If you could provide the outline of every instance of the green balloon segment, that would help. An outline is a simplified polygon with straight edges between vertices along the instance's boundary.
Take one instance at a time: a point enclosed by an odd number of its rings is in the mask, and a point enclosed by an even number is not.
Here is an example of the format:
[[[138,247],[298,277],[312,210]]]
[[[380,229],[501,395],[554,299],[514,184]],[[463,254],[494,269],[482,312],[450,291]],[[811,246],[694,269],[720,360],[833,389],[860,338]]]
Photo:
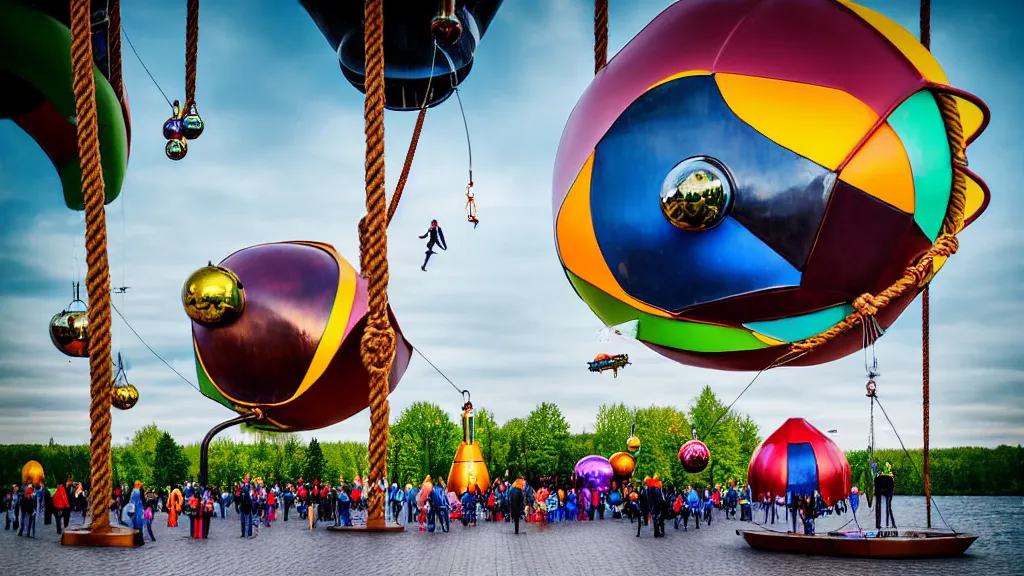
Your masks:
[[[67,27],[42,12],[5,0],[0,0],[0,70],[21,79],[41,94],[56,113],[35,127],[51,134],[58,132],[67,133],[69,142],[59,141],[58,145],[74,152],[59,151],[41,141],[38,132],[33,135],[53,162],[61,179],[66,206],[74,210],[84,210],[81,169],[75,139],[76,113],[71,55],[71,33]],[[119,195],[126,173],[128,157],[128,140],[125,114],[113,88],[98,68],[94,67],[99,139],[105,189],[105,203],[110,203]]]
[[[887,120],[900,139],[908,155],[912,170],[915,196],[914,220],[927,237],[934,242],[939,234],[949,203],[953,177],[949,142],[943,119],[934,95],[929,91],[922,91],[914,94],[891,113]]]
[[[566,274],[580,296],[606,325],[612,326],[636,320],[637,324],[636,340],[686,351],[710,353],[756,350],[770,347],[747,330],[737,328],[658,317],[635,309],[621,302],[566,270]]]

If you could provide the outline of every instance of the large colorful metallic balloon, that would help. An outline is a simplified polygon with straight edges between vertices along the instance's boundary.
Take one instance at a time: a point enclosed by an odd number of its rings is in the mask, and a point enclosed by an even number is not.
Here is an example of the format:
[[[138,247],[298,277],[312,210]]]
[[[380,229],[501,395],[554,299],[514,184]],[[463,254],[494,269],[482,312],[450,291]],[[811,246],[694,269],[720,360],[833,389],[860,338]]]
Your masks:
[[[988,124],[988,109],[975,97],[952,88],[938,63],[911,34],[880,14],[844,0],[739,0],[732,2],[689,1],[674,3],[638,34],[597,75],[572,112],[558,148],[553,185],[554,228],[559,259],[576,291],[608,327],[636,321],[636,338],[659,353],[686,364],[719,369],[756,370],[773,363],[793,343],[824,332],[852,313],[851,302],[864,293],[876,294],[895,281],[929,249],[939,233],[949,203],[954,169],[967,175],[967,223],[983,212],[990,196],[982,180],[953,160],[936,93],[953,94],[968,143]],[[828,362],[860,348],[863,335],[854,329],[795,362],[804,365]],[[883,309],[876,319],[888,327],[917,294],[912,292]]]
[[[16,2],[0,0],[0,120],[11,119],[36,140],[55,166],[61,179],[66,206],[75,210],[84,210],[81,171],[77,145],[76,111],[72,82],[70,11],[68,2]],[[127,98],[120,102],[110,82],[107,47],[108,21],[105,16],[108,1],[92,0],[95,91],[100,149],[107,204],[119,195],[126,171],[130,138],[130,119]]]
[[[791,418],[763,441],[753,454],[748,469],[748,478],[753,496],[758,499],[764,495],[812,495],[817,490],[828,506],[847,497],[851,486],[851,468],[843,451],[829,438],[802,418]]]
[[[577,482],[582,484],[582,486],[600,492],[606,492],[610,490],[611,484],[615,474],[614,468],[609,460],[599,455],[591,455],[580,459],[574,468],[574,475]]]
[[[389,0],[384,3],[385,100],[387,108],[393,110],[416,110],[425,104],[432,107],[446,100],[470,73],[478,44],[489,26],[503,0]],[[364,2],[358,1],[315,0],[299,0],[333,48],[337,51],[341,68],[346,79],[360,91],[365,91],[364,21]]]
[[[270,430],[312,430],[335,424],[367,408],[369,397],[369,379],[360,357],[360,342],[368,313],[366,281],[330,245],[312,242],[287,242],[251,246],[229,256],[219,264],[245,285],[245,307],[234,321],[224,324],[192,322],[195,355],[200,388],[204,395],[240,413],[260,411],[264,417],[253,425]],[[396,356],[391,370],[390,389],[395,389],[406,369],[412,352],[392,314],[391,321],[396,333]]]
[[[39,486],[43,485],[45,478],[44,470],[41,464],[34,460],[30,460],[22,467],[22,486],[30,484],[34,486]]]

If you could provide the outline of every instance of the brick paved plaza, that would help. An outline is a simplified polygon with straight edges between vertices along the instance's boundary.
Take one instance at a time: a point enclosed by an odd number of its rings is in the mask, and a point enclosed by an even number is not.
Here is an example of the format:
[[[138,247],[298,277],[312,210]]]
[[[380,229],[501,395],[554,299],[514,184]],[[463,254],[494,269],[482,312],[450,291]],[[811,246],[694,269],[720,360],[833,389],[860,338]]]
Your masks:
[[[157,541],[136,550],[70,548],[60,546],[54,526],[39,526],[36,540],[20,538],[12,532],[0,532],[0,574],[19,576],[76,576],[120,574],[145,575],[250,576],[338,574],[379,575],[528,575],[549,576],[717,574],[728,575],[782,575],[892,574],[901,575],[984,574],[988,576],[1024,574],[1024,558],[1021,554],[1019,525],[1009,534],[986,534],[973,546],[968,556],[949,560],[872,561],[761,553],[750,549],[734,530],[751,524],[716,519],[710,529],[675,531],[668,522],[666,539],[654,539],[649,526],[638,540],[627,519],[549,525],[523,524],[526,533],[514,535],[510,524],[481,523],[472,529],[455,522],[450,533],[421,534],[416,527],[399,534],[345,534],[328,532],[322,525],[310,533],[302,521],[278,522],[251,538],[239,538],[239,518],[230,512],[227,519],[214,519],[209,540],[189,541],[187,524],[182,522],[178,528],[166,528],[166,514],[157,514],[154,529]],[[846,515],[839,521],[826,517],[819,529],[833,528],[850,518]]]

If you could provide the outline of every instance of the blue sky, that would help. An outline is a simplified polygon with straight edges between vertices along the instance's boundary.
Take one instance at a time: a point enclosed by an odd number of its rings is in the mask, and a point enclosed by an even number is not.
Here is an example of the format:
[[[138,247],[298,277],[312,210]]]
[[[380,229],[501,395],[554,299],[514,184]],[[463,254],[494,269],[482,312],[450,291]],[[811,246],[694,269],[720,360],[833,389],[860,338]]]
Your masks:
[[[748,384],[750,374],[707,371],[678,365],[631,341],[599,342],[600,322],[575,295],[558,265],[551,232],[550,187],[553,159],[562,127],[592,72],[592,3],[581,0],[506,1],[479,48],[474,69],[461,91],[472,137],[475,181],[481,226],[475,230],[464,220],[463,199],[467,163],[461,116],[454,100],[430,111],[405,197],[391,228],[391,300],[409,340],[501,420],[524,415],[541,400],[559,404],[575,431],[592,428],[597,406],[605,402],[687,405],[705,383],[729,402]],[[169,113],[163,98],[126,46],[124,56],[134,131],[129,172],[121,198],[107,209],[113,281],[132,288],[114,301],[145,341],[194,383],[189,323],[178,301],[182,282],[194,269],[250,244],[303,238],[329,242],[357,264],[356,223],[363,212],[362,95],[344,81],[331,48],[298,3],[236,1],[202,6],[197,100],[208,128],[180,164],[165,159],[160,128]],[[1024,360],[1020,279],[1024,276],[1024,241],[1020,229],[1023,145],[1015,128],[1024,124],[1021,93],[1023,39],[1013,30],[1024,10],[1014,0],[984,2],[979,8],[946,0],[933,2],[933,47],[954,85],[981,96],[993,110],[993,124],[970,149],[971,168],[987,180],[994,194],[988,212],[961,236],[961,249],[935,280],[932,291],[932,445],[1019,444],[1024,436]],[[33,141],[9,121],[0,126],[0,442],[87,442],[88,363],[59,355],[48,341],[47,321],[69,301],[71,281],[84,278],[83,215],[64,209],[56,171]],[[837,441],[846,449],[864,447],[869,430],[862,358],[858,354],[822,367],[775,370],[764,375],[737,403],[769,433],[791,415],[806,417],[821,429],[838,429]],[[134,410],[113,414],[114,441],[121,441],[140,426],[154,421],[183,441],[199,441],[208,428],[233,414],[201,396],[151,355],[117,318],[113,342],[130,363],[129,377],[143,397]],[[920,445],[920,306],[914,303],[879,344],[880,396],[907,446]],[[123,26],[162,88],[173,99],[183,96],[184,3],[126,6]],[[433,401],[455,414],[462,398],[417,356],[391,400],[393,415],[417,400]],[[611,1],[610,45],[613,54],[671,1]],[[416,114],[388,113],[388,189],[393,189]],[[429,274],[421,273],[422,233],[432,217],[441,220],[450,249],[432,259]],[[584,362],[600,352],[629,352],[634,363],[616,379],[586,372]],[[322,439],[366,440],[369,416],[365,413],[314,434]],[[917,33],[917,1],[864,1]],[[884,423],[876,429],[880,446],[899,445]]]

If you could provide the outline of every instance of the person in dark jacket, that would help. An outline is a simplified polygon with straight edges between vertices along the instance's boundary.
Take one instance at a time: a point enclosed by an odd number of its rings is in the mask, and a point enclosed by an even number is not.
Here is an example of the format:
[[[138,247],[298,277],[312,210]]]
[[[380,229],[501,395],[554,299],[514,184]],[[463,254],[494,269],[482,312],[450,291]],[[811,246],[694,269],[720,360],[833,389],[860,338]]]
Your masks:
[[[250,483],[250,476],[246,474],[246,482],[240,486],[239,501],[239,508],[241,535],[240,537],[252,537],[253,513],[255,508],[252,496],[252,487]]]
[[[431,221],[430,227],[424,235],[419,236],[420,240],[429,237],[426,247],[426,256],[423,264],[420,269],[426,272],[426,267],[431,255],[436,254],[432,247],[438,246],[443,250],[447,249],[446,243],[444,237],[443,232],[439,226],[436,219]]]
[[[666,504],[662,489],[662,482],[656,477],[647,481],[646,495],[651,516],[651,521],[653,525],[654,537],[664,537],[664,524],[666,508]]]
[[[22,520],[19,527],[18,536],[22,536],[23,531],[27,537],[35,538],[35,525],[37,506],[36,499],[33,494],[33,488],[28,486],[19,501]]]
[[[525,500],[524,489],[525,481],[521,476],[513,484],[508,493],[508,498],[509,514],[514,525],[515,534],[519,534],[519,528],[520,520],[525,509]]]

